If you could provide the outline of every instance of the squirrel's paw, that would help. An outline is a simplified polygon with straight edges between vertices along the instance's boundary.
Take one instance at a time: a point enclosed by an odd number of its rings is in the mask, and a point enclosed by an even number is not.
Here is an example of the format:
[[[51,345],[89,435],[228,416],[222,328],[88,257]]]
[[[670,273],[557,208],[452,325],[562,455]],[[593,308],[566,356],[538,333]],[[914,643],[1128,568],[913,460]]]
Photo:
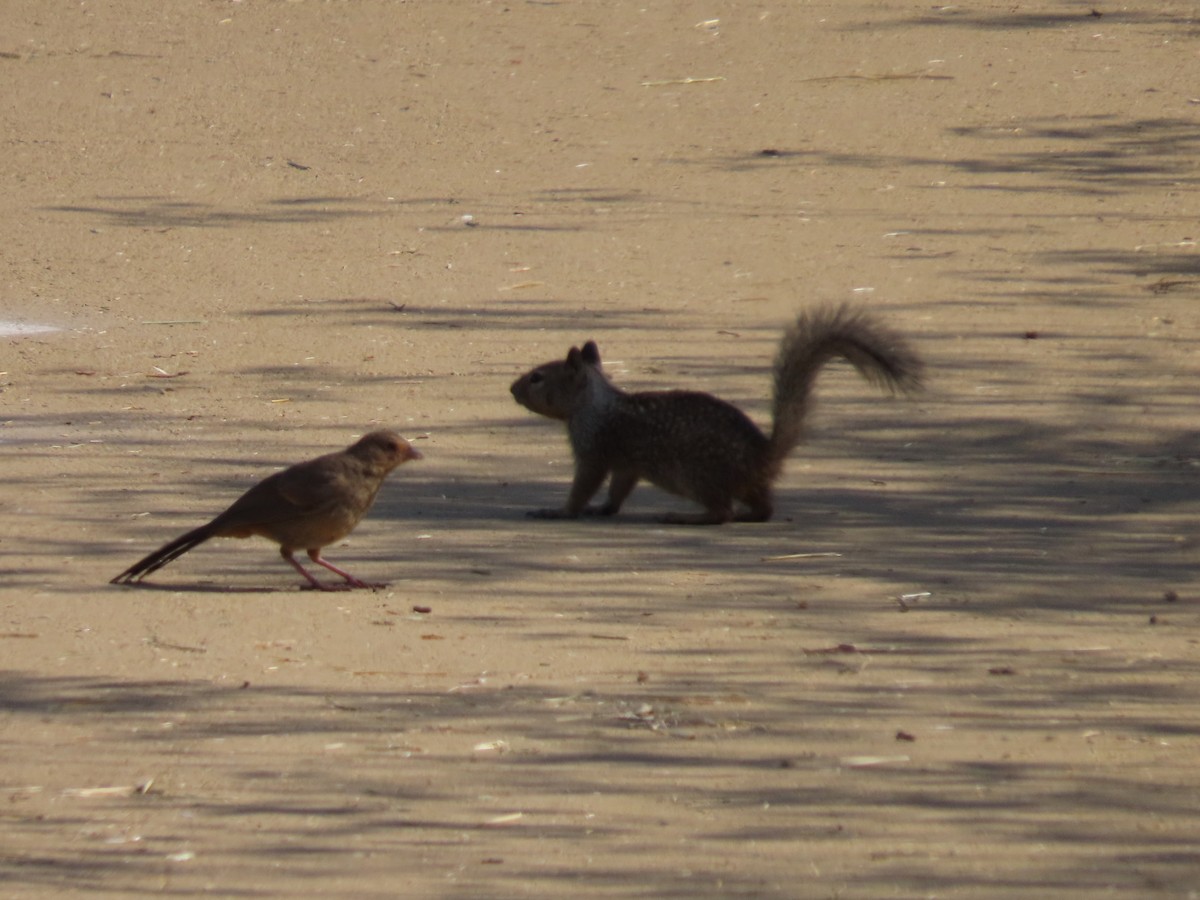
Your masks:
[[[582,515],[588,517],[609,517],[614,515],[618,511],[608,504],[596,505],[586,507],[582,512]]]
[[[527,516],[531,518],[544,519],[568,519],[577,518],[577,514],[572,514],[565,510],[557,508],[546,508],[528,511]]]

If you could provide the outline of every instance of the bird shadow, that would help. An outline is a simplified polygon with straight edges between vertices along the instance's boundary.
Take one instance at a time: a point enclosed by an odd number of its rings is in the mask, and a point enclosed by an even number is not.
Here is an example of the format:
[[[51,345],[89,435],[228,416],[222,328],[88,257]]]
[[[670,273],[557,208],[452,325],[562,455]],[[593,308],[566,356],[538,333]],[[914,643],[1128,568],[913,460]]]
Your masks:
[[[155,590],[182,593],[209,594],[273,594],[299,592],[342,593],[365,590],[348,584],[330,584],[319,589],[307,584],[298,584],[293,587],[237,586],[215,583],[162,583],[146,581],[121,583],[120,587],[138,590]],[[373,593],[391,587],[390,582],[372,582],[366,589]]]

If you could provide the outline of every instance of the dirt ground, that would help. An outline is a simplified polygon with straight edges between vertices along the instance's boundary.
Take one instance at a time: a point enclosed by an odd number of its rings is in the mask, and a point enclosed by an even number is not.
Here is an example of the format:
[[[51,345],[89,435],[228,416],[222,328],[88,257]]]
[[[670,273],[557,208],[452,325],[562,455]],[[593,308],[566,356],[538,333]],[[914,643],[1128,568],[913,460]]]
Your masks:
[[[0,895],[302,897],[1195,897],[1200,895],[1200,587],[1197,583],[1200,18],[1188,2],[631,2],[7,0],[0,8],[0,320],[59,329],[0,338]],[[910,337],[929,363],[929,391],[914,399],[886,399],[840,364],[824,372],[809,443],[790,460],[771,523],[702,529],[657,525],[654,515],[688,504],[642,486],[617,520],[551,524],[524,513],[563,500],[572,468],[562,428],[513,404],[507,385],[524,370],[594,337],[623,387],[700,387],[734,401],[766,425],[770,360],[782,328],[806,304],[860,301]],[[384,590],[311,592],[265,540],[211,542],[132,589],[106,582],[148,550],[207,519],[277,467],[341,447],[379,425],[400,429],[426,456],[394,474],[361,528],[327,555]]]

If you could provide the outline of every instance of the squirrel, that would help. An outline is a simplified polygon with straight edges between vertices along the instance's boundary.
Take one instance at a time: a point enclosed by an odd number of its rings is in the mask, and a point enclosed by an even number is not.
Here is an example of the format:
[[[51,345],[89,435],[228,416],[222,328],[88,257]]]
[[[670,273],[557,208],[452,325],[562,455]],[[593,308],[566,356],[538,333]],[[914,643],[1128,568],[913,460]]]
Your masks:
[[[922,387],[923,362],[904,340],[862,309],[844,305],[804,311],[783,336],[774,364],[773,428],[766,436],[745,413],[729,403],[705,392],[680,390],[628,393],[613,385],[602,370],[599,350],[594,340],[570,349],[565,359],[539,365],[517,379],[509,389],[517,402],[535,413],[565,422],[575,460],[574,480],[564,507],[529,512],[535,518],[575,518],[585,513],[614,516],[640,479],[701,504],[703,512],[665,515],[660,521],[675,524],[722,524],[732,520],[762,522],[773,515],[772,486],[782,470],[785,459],[801,441],[815,378],[826,363],[839,356],[851,362],[865,379],[893,392],[913,393]],[[587,503],[611,474],[607,501],[591,509]],[[746,508],[736,513],[735,501]]]

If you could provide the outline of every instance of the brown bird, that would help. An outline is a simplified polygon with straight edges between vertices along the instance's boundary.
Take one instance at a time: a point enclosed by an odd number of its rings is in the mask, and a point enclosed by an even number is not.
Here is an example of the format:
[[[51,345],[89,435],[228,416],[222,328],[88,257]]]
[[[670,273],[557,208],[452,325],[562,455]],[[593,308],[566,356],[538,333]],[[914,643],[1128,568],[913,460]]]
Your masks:
[[[367,434],[347,449],[300,463],[273,474],[254,486],[212,521],[173,540],[116,576],[110,583],[134,583],[211,538],[263,536],[279,544],[281,554],[315,589],[332,590],[312,576],[293,555],[296,550],[304,549],[313,562],[343,577],[353,587],[369,586],[321,557],[321,549],[348,535],[371,506],[387,474],[406,461],[420,459],[422,455],[394,431],[382,430]]]

